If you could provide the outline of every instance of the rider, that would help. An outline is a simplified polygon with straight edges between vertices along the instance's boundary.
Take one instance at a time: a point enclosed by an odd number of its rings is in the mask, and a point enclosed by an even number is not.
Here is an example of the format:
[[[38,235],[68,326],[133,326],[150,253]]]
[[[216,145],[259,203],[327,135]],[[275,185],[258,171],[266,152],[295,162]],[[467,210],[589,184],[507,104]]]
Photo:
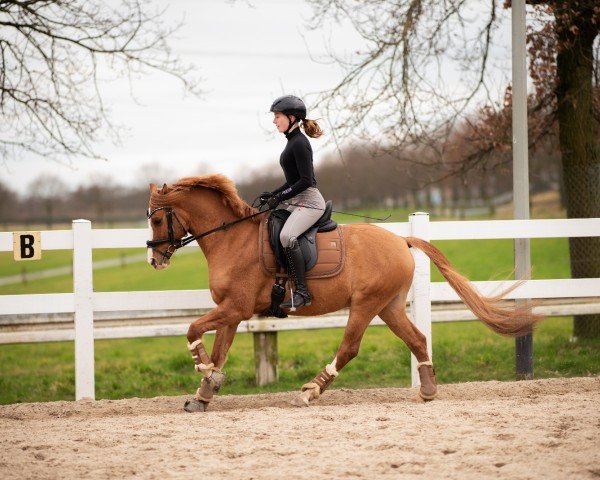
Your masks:
[[[269,110],[274,113],[273,121],[278,131],[285,134],[287,143],[280,157],[280,162],[286,181],[282,186],[271,192],[261,194],[261,201],[268,204],[271,209],[284,208],[291,212],[282,229],[280,239],[289,264],[288,272],[296,287],[292,299],[281,304],[281,309],[311,305],[311,298],[306,285],[306,276],[304,259],[297,238],[313,225],[323,214],[325,207],[325,200],[317,188],[313,164],[313,152],[309,141],[301,131],[300,125],[308,137],[317,138],[324,134],[317,122],[306,118],[306,106],[300,98],[289,94],[276,99]]]

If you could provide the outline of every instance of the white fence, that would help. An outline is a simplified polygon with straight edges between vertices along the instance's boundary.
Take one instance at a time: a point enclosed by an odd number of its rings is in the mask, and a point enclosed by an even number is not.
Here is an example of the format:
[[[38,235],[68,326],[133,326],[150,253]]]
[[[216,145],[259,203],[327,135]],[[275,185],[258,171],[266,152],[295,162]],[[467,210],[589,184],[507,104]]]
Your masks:
[[[76,399],[95,398],[94,379],[94,338],[122,338],[182,334],[181,326],[147,326],[104,329],[94,328],[94,315],[99,312],[197,309],[214,307],[209,290],[136,292],[93,292],[92,250],[96,248],[140,248],[148,238],[148,229],[93,229],[88,220],[74,220],[72,230],[48,231],[41,232],[41,245],[43,250],[73,250],[73,294],[0,295],[0,315],[74,313],[75,331],[45,332],[41,338],[32,332],[24,341],[75,340]],[[417,236],[427,240],[543,238],[600,236],[600,218],[585,219],[478,221],[452,221],[430,222],[427,214],[418,213],[410,216],[409,223],[378,224],[383,228],[402,236]],[[427,337],[431,355],[431,301],[459,301],[458,296],[446,282],[430,282],[430,260],[421,252],[415,251],[416,268],[411,297],[411,318]],[[584,311],[564,309],[560,313],[597,313],[600,309],[600,279],[562,279],[558,280],[530,280],[507,295],[509,299],[564,298],[597,297],[599,301]],[[264,335],[275,331],[311,328],[327,328],[345,325],[345,317],[335,316],[326,318],[262,319],[254,318],[240,324],[239,331]],[[511,282],[473,282],[479,291],[487,295],[496,293],[508,286]],[[0,237],[0,251],[13,251],[13,236],[11,232],[1,232]],[[419,384],[413,356],[412,379],[414,385]],[[4,333],[2,343],[11,342],[11,333]],[[12,343],[24,340],[22,335],[12,339]],[[380,320],[376,319],[371,324],[381,324]],[[453,319],[451,314],[444,319]]]

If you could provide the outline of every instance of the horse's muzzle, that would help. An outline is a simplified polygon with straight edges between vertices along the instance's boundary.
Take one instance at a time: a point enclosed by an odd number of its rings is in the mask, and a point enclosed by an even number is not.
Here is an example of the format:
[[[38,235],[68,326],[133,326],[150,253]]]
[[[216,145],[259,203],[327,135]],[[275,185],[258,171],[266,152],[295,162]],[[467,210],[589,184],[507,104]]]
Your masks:
[[[168,267],[170,262],[169,260],[163,257],[163,261],[159,263],[154,257],[150,257],[148,261],[151,266],[156,270],[160,270],[164,269]]]

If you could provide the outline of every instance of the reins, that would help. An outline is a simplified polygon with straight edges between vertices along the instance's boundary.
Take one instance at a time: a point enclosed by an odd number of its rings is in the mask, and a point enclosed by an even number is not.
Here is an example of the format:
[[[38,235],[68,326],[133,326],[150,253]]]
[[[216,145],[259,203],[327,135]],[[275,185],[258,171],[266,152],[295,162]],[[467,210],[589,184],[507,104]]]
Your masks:
[[[146,243],[147,247],[155,250],[163,256],[163,260],[168,259],[174,254],[176,250],[187,245],[192,242],[222,230],[225,230],[239,223],[246,221],[264,213],[264,211],[259,211],[253,214],[226,223],[197,235],[193,235],[185,228],[172,207],[159,207],[147,212],[147,217],[149,221],[153,214],[160,210],[164,210],[166,214],[168,234],[168,238],[163,238],[156,240],[148,240]],[[183,229],[187,236],[180,239],[175,239],[173,224],[173,216]],[[165,251],[161,251],[155,248],[159,245],[165,243],[169,243],[168,247]]]
[[[223,230],[242,222],[253,218],[265,212],[264,211],[260,211],[253,214],[227,223],[223,223],[221,226],[217,227],[198,235],[190,235],[186,237],[181,240],[181,246],[185,246],[195,240],[197,240],[213,233]]]

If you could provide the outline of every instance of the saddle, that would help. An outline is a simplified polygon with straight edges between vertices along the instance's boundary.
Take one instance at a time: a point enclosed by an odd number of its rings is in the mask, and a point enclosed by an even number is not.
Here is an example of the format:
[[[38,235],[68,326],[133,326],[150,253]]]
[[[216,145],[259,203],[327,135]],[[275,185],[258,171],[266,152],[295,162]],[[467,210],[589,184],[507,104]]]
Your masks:
[[[306,265],[307,278],[324,278],[334,276],[342,270],[344,257],[342,232],[336,222],[331,219],[332,207],[332,202],[328,200],[324,213],[316,223],[297,239],[299,243]],[[267,220],[262,222],[259,237],[259,250],[260,262],[265,272],[270,275],[277,276],[281,270],[287,271],[287,260],[280,241],[279,236],[285,222],[291,213],[286,210],[279,209],[272,211]]]

